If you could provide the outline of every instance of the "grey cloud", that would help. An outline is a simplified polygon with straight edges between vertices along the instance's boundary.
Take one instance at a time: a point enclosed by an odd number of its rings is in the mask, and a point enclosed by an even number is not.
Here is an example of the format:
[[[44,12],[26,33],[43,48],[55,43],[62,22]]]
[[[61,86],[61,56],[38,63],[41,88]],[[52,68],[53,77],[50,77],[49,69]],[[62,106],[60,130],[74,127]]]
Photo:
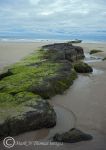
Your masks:
[[[16,1],[10,0],[1,0],[0,3],[0,31],[7,31],[14,32],[19,29],[22,30],[22,29],[27,31],[28,32],[38,32],[48,34],[52,32],[52,33],[56,33],[60,34],[62,30],[63,32],[64,30],[64,34],[67,34],[71,32],[96,32],[96,30],[105,30],[106,28],[105,26],[106,22],[104,18],[106,17],[106,2],[103,0],[74,0],[51,0],[53,1],[47,0],[20,0]],[[14,28],[15,25],[15,30]]]

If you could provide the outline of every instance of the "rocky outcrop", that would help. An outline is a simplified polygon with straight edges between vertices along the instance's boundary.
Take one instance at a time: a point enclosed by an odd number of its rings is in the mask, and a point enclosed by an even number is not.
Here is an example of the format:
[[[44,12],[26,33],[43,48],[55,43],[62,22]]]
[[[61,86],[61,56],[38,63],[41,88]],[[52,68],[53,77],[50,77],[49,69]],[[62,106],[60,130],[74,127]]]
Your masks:
[[[42,47],[39,51],[32,54],[25,59],[18,63],[14,65],[5,73],[1,74],[0,79],[0,133],[0,137],[11,135],[16,135],[23,132],[45,127],[53,127],[56,123],[56,115],[53,109],[50,105],[47,100],[43,100],[49,98],[55,95],[63,93],[66,89],[70,87],[77,76],[76,72],[73,68],[72,62],[84,57],[84,53],[82,48],[77,46],[73,46],[72,44],[68,43],[60,43],[56,44],[48,45]]]
[[[17,106],[16,107],[14,111],[14,108],[10,108],[9,113],[10,114],[11,112],[11,116],[7,114],[7,117],[5,117],[1,120],[0,121],[0,138],[4,138],[3,137],[16,135],[23,132],[27,131],[34,130],[42,128],[49,128],[55,126],[56,122],[56,114],[53,109],[47,101],[39,99],[31,101],[31,97],[30,100],[30,101],[24,103],[22,107],[22,105],[18,106],[21,108],[18,108],[20,110],[17,110]],[[3,109],[3,111],[7,111],[5,110]]]
[[[73,46],[72,44],[68,43],[55,43],[57,44],[46,45],[41,48],[45,50],[49,52],[47,53],[51,53],[49,60],[50,59],[51,59],[55,61],[64,60],[66,59],[67,60],[72,62],[76,60],[84,58],[84,52],[82,48],[78,46]]]
[[[58,142],[70,143],[74,143],[82,141],[92,140],[92,136],[81,131],[77,129],[74,128],[70,130],[69,131],[62,134],[57,134],[53,137],[53,141]]]

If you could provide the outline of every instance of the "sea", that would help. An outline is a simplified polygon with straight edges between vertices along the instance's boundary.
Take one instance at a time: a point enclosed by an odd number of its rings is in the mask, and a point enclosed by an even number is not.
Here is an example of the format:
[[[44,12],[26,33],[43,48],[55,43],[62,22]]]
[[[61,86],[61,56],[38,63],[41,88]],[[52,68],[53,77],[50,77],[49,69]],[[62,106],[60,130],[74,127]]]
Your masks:
[[[82,36],[84,35],[80,36],[76,36],[64,37],[66,36],[58,37],[59,36],[54,37],[54,36],[47,37],[41,36],[43,37],[30,36],[26,35],[28,36],[0,36],[0,42],[43,42],[47,41],[50,42],[50,41],[57,42],[63,42],[68,41],[75,40],[77,39],[82,40],[83,43],[100,43],[98,42],[102,43],[106,43],[106,35],[100,36],[91,36],[93,35],[89,36],[91,35],[87,36]]]

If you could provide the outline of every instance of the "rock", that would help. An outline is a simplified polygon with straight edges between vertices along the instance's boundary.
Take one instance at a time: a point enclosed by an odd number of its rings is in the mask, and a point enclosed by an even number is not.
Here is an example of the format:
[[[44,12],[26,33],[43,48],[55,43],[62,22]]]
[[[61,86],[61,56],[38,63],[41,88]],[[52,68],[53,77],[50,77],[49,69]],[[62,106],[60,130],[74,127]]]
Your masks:
[[[23,94],[20,94],[22,95],[17,97],[21,99],[22,97],[22,100],[20,100],[19,99],[19,104],[21,101],[21,104],[13,105],[13,103],[10,103],[10,107],[5,108],[6,106],[2,109],[0,109],[0,116],[2,113],[2,116],[0,118],[0,138],[6,137],[7,136],[11,136],[28,131],[34,130],[42,128],[48,128],[52,127],[56,125],[56,114],[53,108],[48,102],[47,100],[40,99],[39,96],[32,96],[32,100],[31,97],[30,95],[30,98],[27,94],[27,99],[25,96],[25,101],[23,100],[24,99]],[[8,104],[9,106],[9,101]],[[28,99],[29,97],[29,101]],[[23,104],[22,102],[23,101]]]
[[[79,73],[89,73],[93,72],[93,71],[92,67],[87,64],[83,62],[77,62],[79,63],[75,63],[74,66],[75,71]]]
[[[49,77],[46,77],[42,83],[38,85],[34,85],[29,88],[29,91],[39,95],[45,99],[51,98],[53,96],[57,94],[61,94],[67,89],[68,89],[73,82],[76,78],[77,76],[76,72],[72,69],[72,65],[70,63],[66,62],[63,63],[62,61],[63,64],[62,67],[57,70],[57,75]]]
[[[90,51],[89,54],[92,54],[90,55],[100,52],[104,52],[101,50],[94,49]]]
[[[53,137],[53,141],[58,142],[73,143],[79,142],[82,141],[92,140],[93,137],[92,136],[81,131],[77,129],[74,128],[70,130],[69,131],[62,134],[57,134]]]
[[[84,58],[84,52],[82,48],[78,46],[73,46],[72,44],[68,43],[55,43],[57,44],[46,45],[41,48],[44,49],[49,55],[49,59],[56,60],[63,60],[65,59],[72,62],[79,59]],[[47,56],[46,58],[48,58]]]
[[[15,118],[11,118],[8,122],[10,135],[16,135],[23,132],[28,131],[34,130],[42,128],[48,128],[52,127],[56,125],[56,115],[52,107],[50,107],[49,103],[45,101],[44,103],[40,102],[39,105],[37,105],[33,106],[33,109],[29,111],[29,110],[23,114],[20,115],[22,116],[18,116]]]

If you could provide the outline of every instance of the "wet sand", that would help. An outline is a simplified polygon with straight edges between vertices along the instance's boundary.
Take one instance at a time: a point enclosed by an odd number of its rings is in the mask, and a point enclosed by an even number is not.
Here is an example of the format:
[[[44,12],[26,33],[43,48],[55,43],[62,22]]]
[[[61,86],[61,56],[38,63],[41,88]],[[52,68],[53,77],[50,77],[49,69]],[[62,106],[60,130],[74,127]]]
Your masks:
[[[58,122],[57,125],[54,129],[49,130],[45,129],[37,131],[35,131],[23,134],[16,137],[17,140],[30,140],[30,141],[43,139],[45,141],[51,135],[56,131],[61,131],[62,127],[65,131],[69,130],[69,124],[71,129],[73,122],[72,117],[72,113],[69,113],[69,111],[74,113],[77,119],[77,128],[81,129],[83,131],[87,132],[92,135],[94,137],[92,141],[82,142],[74,144],[68,144],[60,145],[60,147],[56,146],[58,145],[52,146],[33,146],[35,145],[27,146],[18,146],[11,148],[17,150],[21,148],[23,150],[31,149],[32,150],[36,149],[36,148],[45,150],[52,149],[69,150],[106,150],[106,61],[96,61],[94,62],[89,62],[95,69],[93,74],[87,74],[79,75],[72,86],[63,94],[65,95],[59,95],[52,98],[52,105],[54,105],[54,107],[61,106],[57,109],[57,113],[59,114],[58,118],[60,118],[60,125]],[[100,44],[80,43],[82,44],[75,44],[83,47],[86,53],[91,50],[91,49],[96,48],[100,49],[104,51],[103,53],[99,53],[96,55],[104,57],[106,56],[106,44]],[[20,58],[16,60],[22,59],[19,56],[15,55]],[[70,119],[72,122],[71,126],[70,124]],[[29,49],[28,51],[27,55],[29,53]],[[64,107],[66,108],[64,111]],[[36,46],[36,43],[32,43],[35,44]]]

